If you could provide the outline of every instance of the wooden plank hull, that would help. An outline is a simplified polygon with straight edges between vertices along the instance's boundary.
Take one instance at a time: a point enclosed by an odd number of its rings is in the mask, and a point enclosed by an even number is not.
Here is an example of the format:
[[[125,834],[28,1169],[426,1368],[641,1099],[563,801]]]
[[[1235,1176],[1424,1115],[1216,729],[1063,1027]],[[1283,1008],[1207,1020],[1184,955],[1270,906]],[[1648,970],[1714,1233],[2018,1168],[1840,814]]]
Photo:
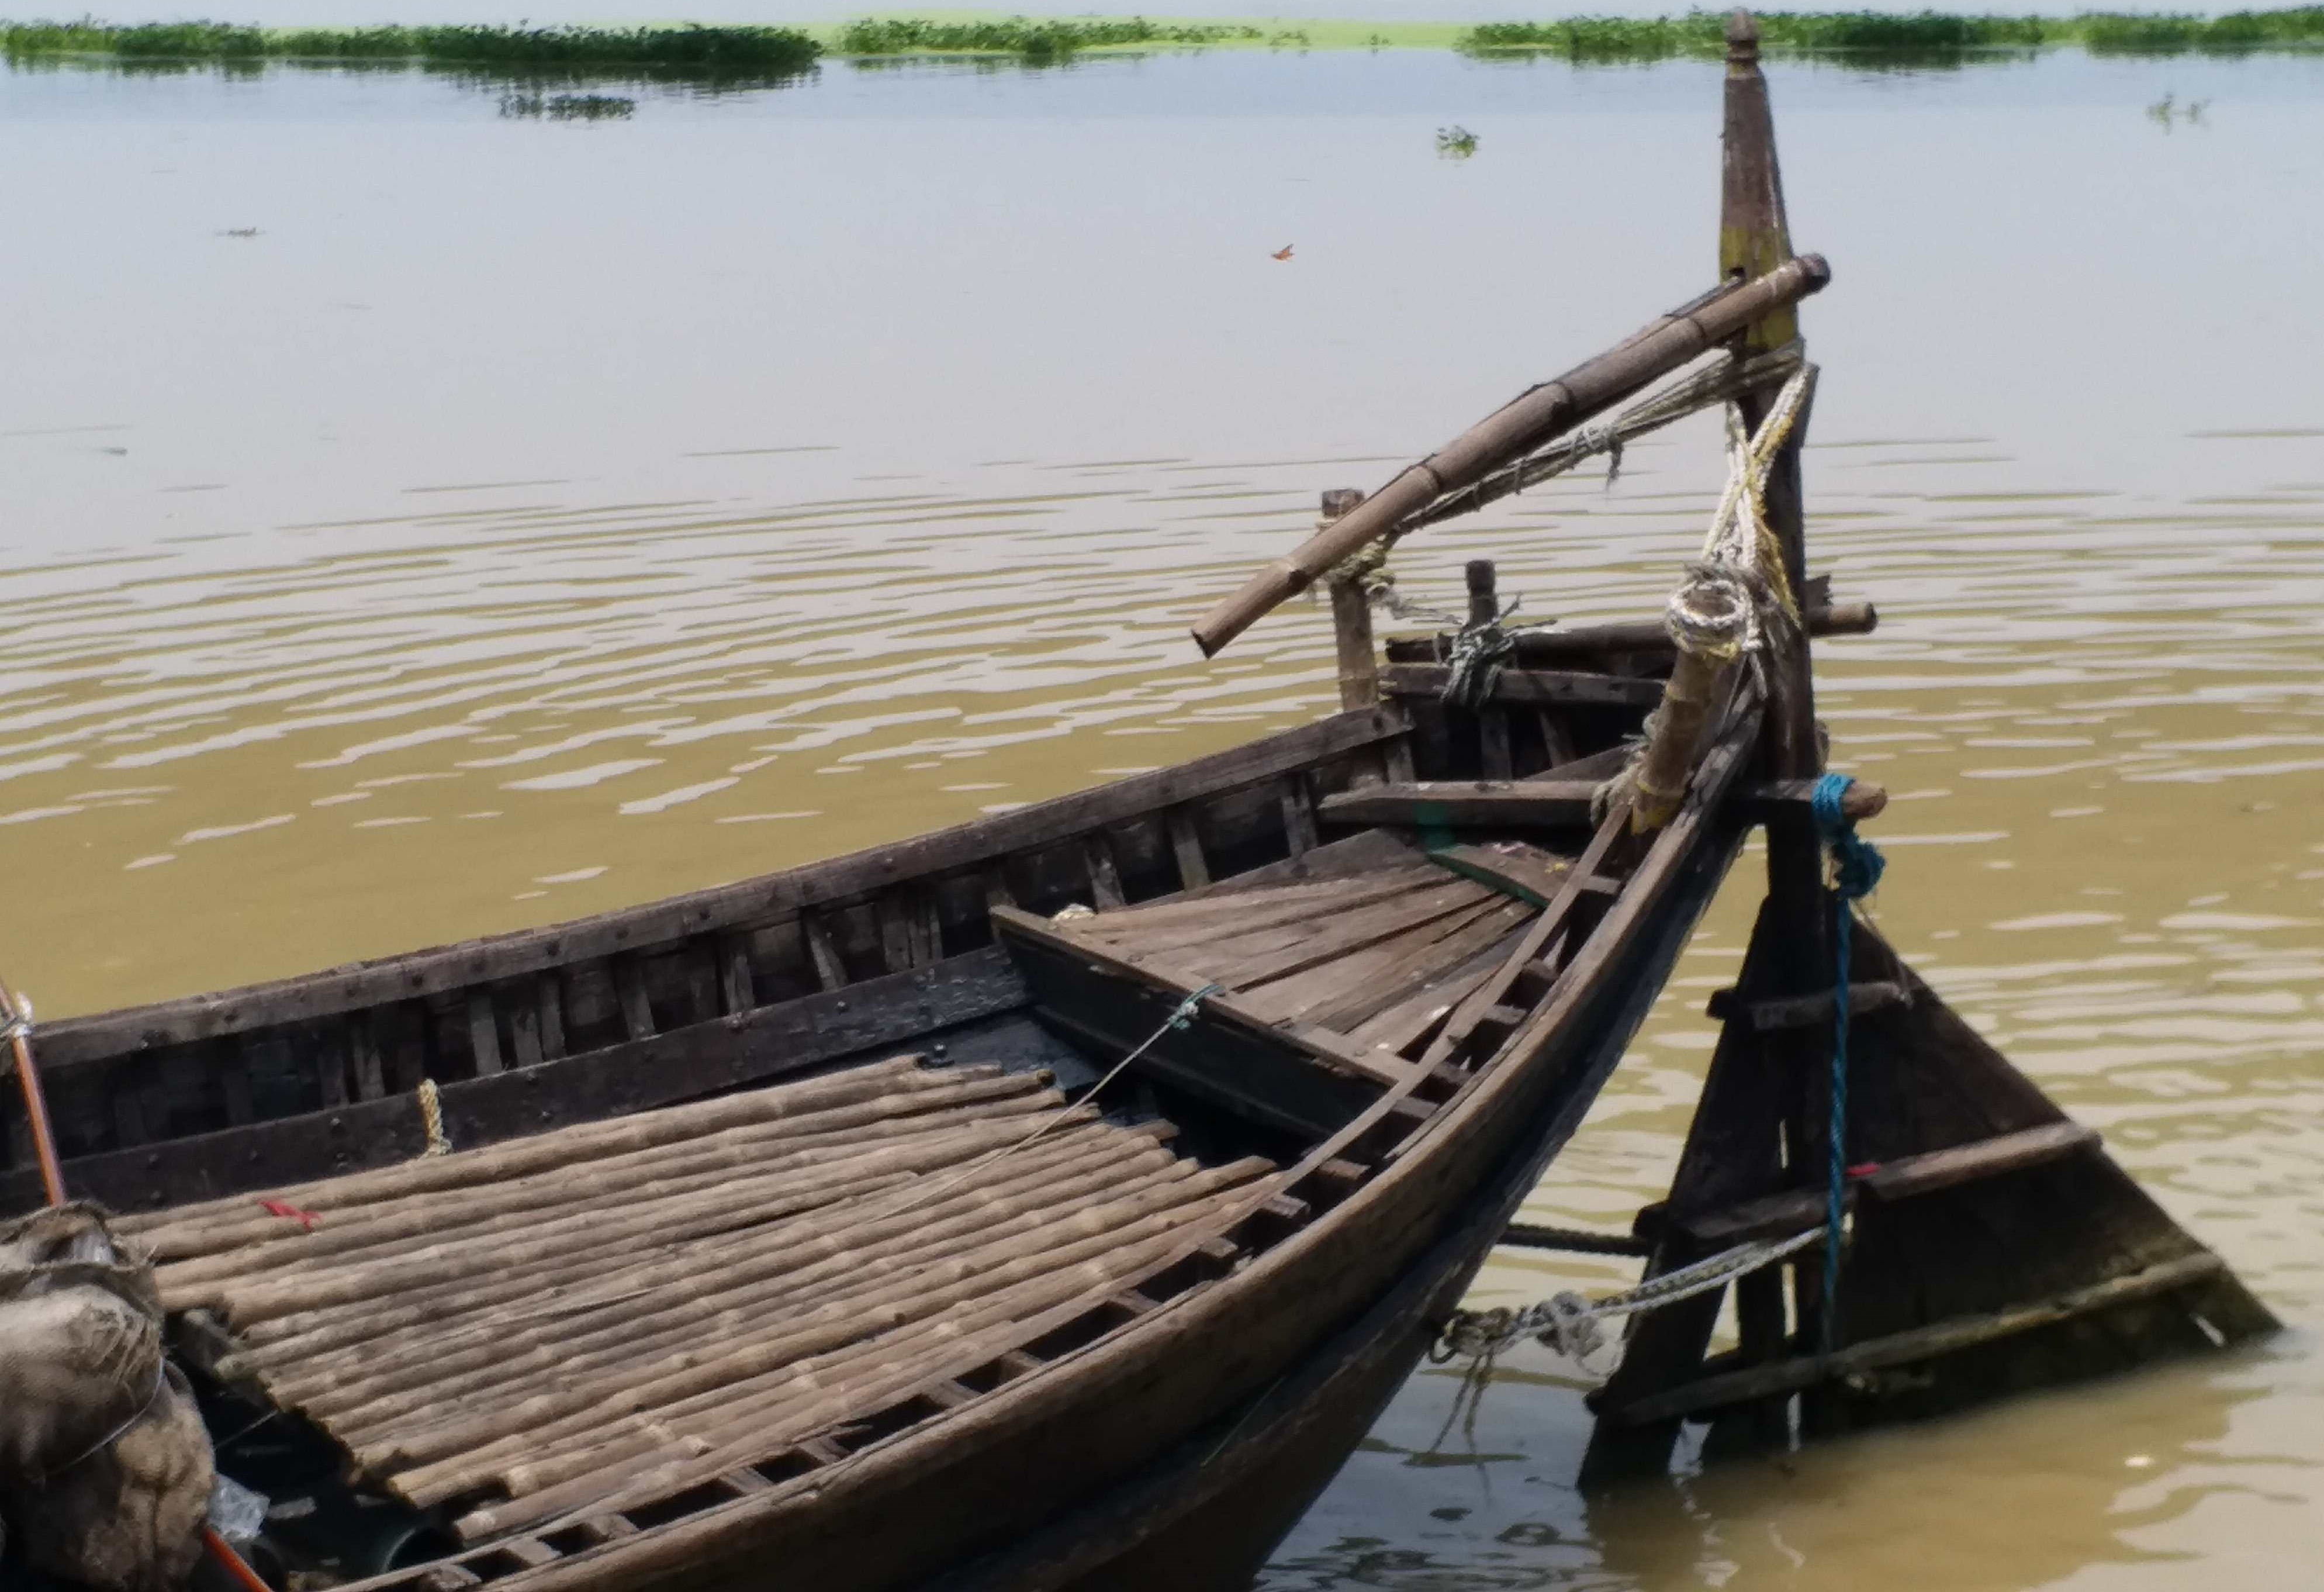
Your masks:
[[[1731,863],[1740,837],[1730,833],[1706,847],[1678,882],[1622,977],[1609,981],[1609,999],[1575,1045],[1569,1070],[1542,1105],[1534,1131],[1523,1136],[1445,1218],[1433,1241],[1377,1299],[1331,1333],[1264,1393],[1229,1411],[1115,1486],[1040,1526],[1010,1547],[924,1580],[918,1592],[1200,1592],[1244,1587],[1334,1476],[1434,1341],[1434,1326],[1456,1305],[1515,1214],[1569,1139],[1623,1053]]]

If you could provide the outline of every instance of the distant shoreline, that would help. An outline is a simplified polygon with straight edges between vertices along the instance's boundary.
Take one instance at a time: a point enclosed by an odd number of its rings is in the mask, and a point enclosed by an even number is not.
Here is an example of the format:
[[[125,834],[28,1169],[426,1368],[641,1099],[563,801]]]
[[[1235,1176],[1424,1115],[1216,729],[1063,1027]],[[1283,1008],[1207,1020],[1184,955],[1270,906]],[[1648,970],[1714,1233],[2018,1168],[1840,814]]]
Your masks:
[[[112,25],[91,21],[0,23],[0,58],[14,65],[79,64],[165,72],[198,65],[245,71],[273,63],[377,69],[413,69],[525,79],[637,79],[742,85],[788,81],[826,59],[867,61],[965,58],[1049,66],[1085,56],[1167,50],[1441,49],[1486,57],[1546,57],[1584,65],[1718,58],[1723,51],[1724,13],[1699,11],[1647,21],[1582,15],[1526,23],[1382,23],[1327,20],[1259,23],[1132,17],[878,16],[812,27],[652,25],[633,28],[430,26],[355,29],[265,28],[212,23]],[[1896,64],[1963,64],[2068,46],[2105,56],[2232,56],[2324,51],[2324,5],[2217,15],[2088,13],[2070,17],[1761,12],[1762,48],[1771,55]]]

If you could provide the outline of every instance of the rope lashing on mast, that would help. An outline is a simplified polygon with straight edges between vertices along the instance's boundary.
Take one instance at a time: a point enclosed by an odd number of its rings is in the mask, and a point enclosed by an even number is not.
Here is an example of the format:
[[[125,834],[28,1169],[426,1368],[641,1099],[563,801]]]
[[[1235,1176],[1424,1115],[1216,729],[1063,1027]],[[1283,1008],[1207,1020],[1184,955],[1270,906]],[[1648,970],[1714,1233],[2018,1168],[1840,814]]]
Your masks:
[[[1645,1281],[1633,1289],[1593,1300],[1567,1290],[1523,1310],[1455,1310],[1447,1319],[1429,1354],[1433,1364],[1462,1358],[1483,1362],[1530,1337],[1579,1362],[1604,1345],[1600,1322],[1658,1309],[1722,1288],[1734,1280],[1826,1240],[1825,1230],[1818,1226],[1782,1239],[1754,1240]]]
[[[1757,428],[1747,429],[1738,404],[1727,405],[1728,477],[1700,554],[1665,606],[1665,625],[1678,653],[1661,702],[1648,717],[1628,765],[1598,794],[1600,814],[1627,797],[1636,832],[1644,833],[1667,823],[1683,798],[1704,725],[1717,708],[1728,671],[1744,658],[1757,670],[1774,626],[1798,627],[1801,615],[1784,565],[1780,540],[1766,517],[1765,496],[1769,478],[1805,407],[1816,374],[1814,366],[1797,360]]]
[[[1846,1135],[1853,904],[1877,888],[1885,869],[1885,857],[1872,843],[1859,836],[1840,805],[1854,779],[1847,774],[1824,773],[1812,791],[1811,808],[1818,835],[1831,854],[1835,912],[1834,1031],[1831,1070],[1828,1134],[1829,1152],[1824,1274],[1820,1328],[1820,1352],[1829,1356],[1837,1348],[1839,1265],[1847,1178]]]

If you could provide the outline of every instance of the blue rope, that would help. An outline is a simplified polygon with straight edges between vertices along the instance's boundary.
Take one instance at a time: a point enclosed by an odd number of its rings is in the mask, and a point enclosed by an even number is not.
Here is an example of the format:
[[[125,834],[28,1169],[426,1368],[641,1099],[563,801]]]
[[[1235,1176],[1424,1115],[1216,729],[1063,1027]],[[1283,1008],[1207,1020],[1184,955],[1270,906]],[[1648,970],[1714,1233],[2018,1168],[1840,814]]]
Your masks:
[[[1820,1337],[1822,1354],[1833,1353],[1837,1343],[1839,1274],[1845,1195],[1848,1053],[1853,903],[1877,887],[1886,860],[1872,844],[1859,837],[1841,809],[1841,799],[1855,781],[1847,774],[1825,773],[1815,782],[1810,804],[1818,835],[1834,856],[1836,973],[1834,981],[1835,1023],[1831,1064],[1828,1136],[1830,1157]]]

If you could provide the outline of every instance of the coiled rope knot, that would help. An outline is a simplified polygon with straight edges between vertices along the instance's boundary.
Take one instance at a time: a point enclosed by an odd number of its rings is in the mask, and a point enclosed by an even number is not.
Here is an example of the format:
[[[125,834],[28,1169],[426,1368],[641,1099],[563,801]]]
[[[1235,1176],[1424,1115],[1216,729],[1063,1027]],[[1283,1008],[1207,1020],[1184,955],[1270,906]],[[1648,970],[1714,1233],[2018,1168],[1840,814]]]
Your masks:
[[[1449,671],[1442,699],[1450,705],[1477,708],[1489,699],[1493,680],[1515,649],[1515,641],[1498,616],[1462,628],[1454,638],[1447,661]]]
[[[1885,857],[1873,844],[1860,837],[1841,807],[1844,796],[1856,782],[1851,775],[1830,773],[1820,777],[1811,793],[1811,809],[1818,834],[1834,858],[1833,885],[1845,902],[1865,898],[1877,888],[1885,870]],[[1840,976],[1844,981],[1847,970],[1843,963]]]

